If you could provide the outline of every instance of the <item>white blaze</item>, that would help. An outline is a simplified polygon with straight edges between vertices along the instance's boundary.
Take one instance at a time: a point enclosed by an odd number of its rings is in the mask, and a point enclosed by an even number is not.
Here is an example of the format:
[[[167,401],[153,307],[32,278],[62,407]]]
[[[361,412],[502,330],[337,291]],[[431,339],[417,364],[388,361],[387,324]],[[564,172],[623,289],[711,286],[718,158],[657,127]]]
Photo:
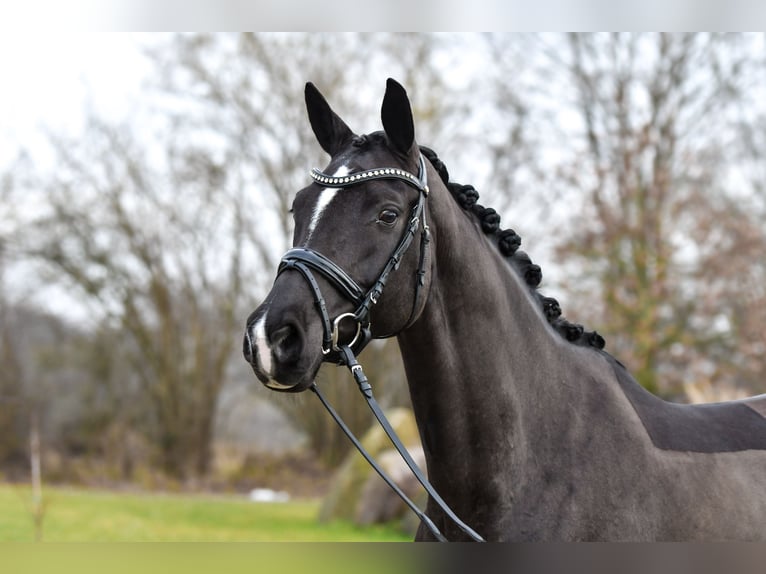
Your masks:
[[[312,213],[312,217],[309,226],[308,235],[306,241],[310,239],[319,222],[323,213],[339,190],[338,188],[324,188],[320,194],[316,204]],[[332,176],[335,177],[341,177],[346,175],[350,172],[347,166],[340,166]]]

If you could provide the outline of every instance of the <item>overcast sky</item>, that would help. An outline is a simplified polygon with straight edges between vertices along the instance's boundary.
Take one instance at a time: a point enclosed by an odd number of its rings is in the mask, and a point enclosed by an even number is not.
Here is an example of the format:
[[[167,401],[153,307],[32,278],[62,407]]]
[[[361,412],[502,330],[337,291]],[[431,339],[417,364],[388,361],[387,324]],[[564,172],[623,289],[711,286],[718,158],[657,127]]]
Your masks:
[[[101,117],[118,121],[128,119],[139,105],[143,81],[151,65],[143,56],[141,48],[148,38],[130,34],[79,33],[0,33],[0,174],[17,156],[22,148],[29,153],[38,165],[49,166],[46,132],[80,134],[87,104]],[[28,304],[31,296],[47,310],[81,323],[87,320],[89,311],[77,301],[56,288],[29,290],[29,266],[17,265],[2,278],[7,293]]]
[[[43,130],[49,128],[57,131],[77,132],[82,122],[85,102],[89,101],[97,112],[109,118],[126,117],[138,99],[149,64],[142,55],[141,44],[147,40],[144,36],[132,34],[73,33],[26,33],[0,34],[0,70],[2,74],[2,87],[0,97],[0,165],[15,157],[18,146],[34,148]]]

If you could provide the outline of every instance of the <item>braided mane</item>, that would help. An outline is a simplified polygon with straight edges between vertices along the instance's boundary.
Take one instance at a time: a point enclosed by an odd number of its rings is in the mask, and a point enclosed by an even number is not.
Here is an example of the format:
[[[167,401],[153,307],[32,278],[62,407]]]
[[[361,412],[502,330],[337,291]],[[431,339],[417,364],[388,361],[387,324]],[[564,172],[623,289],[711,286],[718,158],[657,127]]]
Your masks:
[[[521,237],[512,229],[500,230],[500,216],[494,209],[484,207],[478,203],[479,195],[473,186],[450,182],[447,168],[434,151],[424,146],[420,146],[420,151],[431,162],[452,195],[463,209],[472,213],[481,223],[481,227],[484,233],[494,238],[499,250],[529,288],[534,300],[538,302],[548,323],[564,338],[571,343],[582,346],[603,349],[605,345],[605,339],[595,331],[586,331],[582,325],[570,322],[561,316],[561,307],[556,299],[542,295],[536,290],[542,279],[541,267],[533,263],[528,254],[520,250]]]

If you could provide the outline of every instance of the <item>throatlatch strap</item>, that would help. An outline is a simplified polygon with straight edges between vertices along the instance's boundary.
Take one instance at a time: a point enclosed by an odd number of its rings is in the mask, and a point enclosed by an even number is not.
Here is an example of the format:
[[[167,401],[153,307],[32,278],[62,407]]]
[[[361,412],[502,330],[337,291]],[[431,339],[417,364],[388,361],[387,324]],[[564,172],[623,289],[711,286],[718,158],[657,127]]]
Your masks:
[[[347,346],[340,346],[340,353],[344,363],[351,372],[361,392],[377,420],[381,425],[394,446],[417,479],[431,497],[455,524],[473,540],[479,542],[484,542],[483,538],[460,519],[435,490],[407,451],[377,402],[373,395],[371,386],[352,350]],[[340,418],[326,402],[314,384],[311,388],[317,395],[344,432],[349,437],[360,452],[393,490],[400,496],[424,523],[439,541],[447,541],[432,521],[405,496],[392,482],[376,464]]]

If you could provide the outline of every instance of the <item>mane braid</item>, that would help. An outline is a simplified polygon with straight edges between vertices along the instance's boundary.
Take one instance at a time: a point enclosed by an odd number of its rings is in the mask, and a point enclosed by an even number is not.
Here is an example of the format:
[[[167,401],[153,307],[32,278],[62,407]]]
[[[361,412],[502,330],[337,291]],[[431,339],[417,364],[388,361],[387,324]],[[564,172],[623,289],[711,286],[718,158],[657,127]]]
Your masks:
[[[480,222],[484,233],[495,238],[498,249],[529,288],[534,300],[538,302],[547,321],[560,335],[573,344],[600,349],[605,348],[605,339],[595,331],[586,331],[582,325],[570,322],[563,317],[560,305],[556,299],[542,295],[537,289],[542,279],[542,272],[540,266],[533,263],[528,254],[520,250],[521,238],[513,229],[500,230],[500,216],[494,209],[484,207],[478,203],[479,195],[473,186],[450,182],[447,168],[434,151],[427,147],[420,146],[421,153],[429,160],[452,195],[463,209],[472,213]]]

